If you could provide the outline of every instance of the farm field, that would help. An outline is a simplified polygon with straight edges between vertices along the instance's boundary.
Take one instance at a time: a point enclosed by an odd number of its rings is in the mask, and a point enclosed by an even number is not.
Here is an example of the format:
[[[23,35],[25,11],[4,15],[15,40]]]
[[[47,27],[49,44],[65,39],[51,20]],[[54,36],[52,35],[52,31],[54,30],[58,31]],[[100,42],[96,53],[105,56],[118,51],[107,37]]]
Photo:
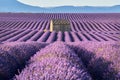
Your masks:
[[[91,13],[87,14],[87,13],[82,14],[78,13],[0,13],[0,80],[120,80],[120,14],[118,13]],[[70,30],[68,31],[55,31],[57,30],[50,31],[50,22],[52,19],[56,19],[67,20],[70,22]]]

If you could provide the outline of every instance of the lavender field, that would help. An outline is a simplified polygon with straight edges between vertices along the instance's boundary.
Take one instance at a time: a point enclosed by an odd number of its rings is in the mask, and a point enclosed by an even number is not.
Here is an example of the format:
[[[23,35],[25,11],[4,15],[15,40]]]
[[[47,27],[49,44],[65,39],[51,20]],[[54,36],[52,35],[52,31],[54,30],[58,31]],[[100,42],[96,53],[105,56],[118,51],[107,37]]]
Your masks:
[[[118,13],[91,13],[87,14],[73,13],[0,13],[0,80],[120,80],[120,14]],[[57,30],[50,31],[50,21],[52,20],[55,19],[68,20],[70,23],[70,30],[68,31],[55,31]]]

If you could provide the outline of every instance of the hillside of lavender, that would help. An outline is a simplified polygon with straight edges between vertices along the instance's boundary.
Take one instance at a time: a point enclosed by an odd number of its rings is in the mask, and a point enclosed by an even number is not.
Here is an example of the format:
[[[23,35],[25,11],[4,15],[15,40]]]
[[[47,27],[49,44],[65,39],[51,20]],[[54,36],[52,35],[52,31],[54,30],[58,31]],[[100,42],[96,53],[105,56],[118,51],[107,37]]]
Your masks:
[[[88,13],[90,14],[84,13],[0,13],[0,80],[120,80],[120,14],[118,13]],[[55,31],[57,30],[50,31],[50,21],[54,19],[59,19],[68,20],[70,23],[70,31]]]

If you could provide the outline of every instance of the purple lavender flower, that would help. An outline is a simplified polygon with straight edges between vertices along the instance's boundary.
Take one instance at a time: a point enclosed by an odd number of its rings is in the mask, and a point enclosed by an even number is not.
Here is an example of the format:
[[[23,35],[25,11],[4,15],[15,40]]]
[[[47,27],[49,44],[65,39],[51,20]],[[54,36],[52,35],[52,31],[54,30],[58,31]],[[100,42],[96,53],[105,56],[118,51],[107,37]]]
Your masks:
[[[92,79],[89,74],[84,67],[82,62],[81,60],[69,46],[62,42],[56,42],[54,43],[49,45],[43,49],[38,52],[37,53],[37,54],[33,56],[29,62],[28,66],[26,66],[26,68],[18,75],[16,75],[15,80],[92,80]]]
[[[120,44],[117,44],[120,42],[84,42],[82,43],[69,43],[71,46],[82,60],[84,64],[88,70],[88,71],[94,79],[101,80],[119,80],[120,78],[119,76],[118,78],[118,74],[120,71],[120,53],[119,55],[120,51]]]
[[[28,42],[24,43],[26,42],[12,42],[10,43],[5,43],[0,45],[0,79],[8,79],[12,77],[17,71],[17,69],[22,69],[20,68],[24,67],[26,61],[40,49],[46,46],[47,45],[42,43]]]

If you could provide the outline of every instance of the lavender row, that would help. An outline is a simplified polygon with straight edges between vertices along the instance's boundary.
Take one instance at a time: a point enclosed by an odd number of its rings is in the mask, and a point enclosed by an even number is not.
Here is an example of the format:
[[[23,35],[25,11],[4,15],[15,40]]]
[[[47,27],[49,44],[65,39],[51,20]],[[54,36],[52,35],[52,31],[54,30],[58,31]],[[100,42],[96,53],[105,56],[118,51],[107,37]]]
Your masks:
[[[104,32],[98,32],[92,31],[88,32],[84,31],[78,32],[71,32],[73,31],[69,32],[65,31],[66,32],[62,32],[58,31],[60,32],[53,31],[53,32],[48,31],[44,31],[28,30],[1,30],[0,33],[0,41],[3,42],[21,41],[34,41],[41,42],[45,42],[49,43],[57,41],[69,42],[73,42],[88,41],[100,41],[98,42],[103,41],[120,41],[120,32],[108,32],[110,33]]]
[[[15,73],[17,73],[24,67],[27,60],[38,51],[40,50],[38,49],[44,48],[47,44],[32,42],[25,42],[27,43],[23,42],[25,43],[21,42],[10,42],[12,43],[8,43],[0,44],[0,80],[7,80],[13,77]]]
[[[58,79],[58,75],[60,80],[64,78],[69,80],[70,79],[74,79],[76,80],[83,79],[91,80],[91,76],[94,80],[119,80],[120,78],[120,58],[119,60],[120,54],[119,56],[120,50],[120,42],[116,42],[112,41],[110,42],[89,42],[77,43],[79,42],[71,43],[72,42],[68,43],[67,41],[67,44],[62,42],[56,42],[47,46],[46,47],[47,44],[32,42],[25,42],[27,43],[21,42],[15,42],[0,44],[0,56],[1,54],[0,61],[0,79],[3,80],[10,78],[12,78],[15,73],[20,73],[16,77],[17,80],[26,80],[41,79],[43,78],[47,80],[48,79]],[[35,54],[33,57],[31,57],[31,58],[26,66],[26,68],[19,72],[20,71],[17,72],[17,69],[21,69],[21,67],[23,67],[26,61],[30,58],[33,54]],[[64,66],[70,66],[70,68],[69,68]],[[37,50],[41,49],[38,53],[37,51],[39,51]],[[60,64],[56,64],[59,63],[60,61]],[[63,64],[64,62],[65,64],[65,65]],[[46,65],[47,63],[48,65],[48,66]],[[60,71],[62,70],[63,72]],[[57,72],[56,70],[57,68]],[[70,70],[70,74],[69,72]],[[47,71],[47,75],[46,73]]]
[[[116,25],[116,23],[105,22],[101,22],[97,21],[99,22],[91,21],[78,21],[80,20],[74,21],[75,20],[71,21],[71,30],[75,32],[75,31],[79,32],[80,31],[99,31],[104,32],[108,31],[106,32],[113,31],[120,31],[120,26]]]
[[[120,57],[119,59],[120,55],[120,44],[119,44],[120,42],[114,42],[110,41],[112,42],[92,42],[76,43],[69,43],[70,46],[71,44],[71,46],[75,51],[81,59],[86,67],[88,71],[91,75],[93,79],[98,80],[119,80],[120,78]]]
[[[97,21],[99,22],[93,21],[82,21],[76,20],[78,21],[74,20],[70,20],[70,23],[71,27],[70,27],[73,32],[86,31],[99,31],[104,32],[108,31],[106,32],[113,31],[120,31],[120,25],[117,25],[117,23],[105,22],[101,22]],[[3,22],[0,23],[0,28],[5,29],[20,29],[24,30],[28,29],[33,30],[49,30],[50,28],[50,20],[43,20],[39,21],[11,21],[7,22],[7,20],[5,23]]]
[[[91,76],[89,74],[86,70],[81,60],[69,46],[62,42],[56,42],[54,43],[49,45],[35,54],[30,60],[29,63],[22,71],[19,75],[16,75],[15,80],[40,80],[38,79],[43,80],[92,80]]]
[[[120,14],[118,13],[113,13],[109,14],[111,13],[101,14],[97,13],[97,14],[94,13],[92,14],[93,13],[89,14],[82,13],[84,14],[80,13],[82,14],[78,13],[70,13],[72,14],[66,13],[45,13],[47,14],[43,13],[33,13],[35,14],[31,13],[0,13],[0,20],[3,21],[22,21],[26,20],[24,21],[29,20],[27,21],[31,20],[35,21],[36,20],[43,20],[47,19],[45,20],[56,19],[61,19],[74,20],[89,21],[93,20],[94,21],[112,22],[119,22],[120,18]]]
[[[43,20],[41,21],[6,21],[5,23],[3,22],[0,23],[0,28],[3,29],[14,29],[19,30],[17,29],[21,30],[25,30],[27,29],[34,30],[49,30],[50,29],[49,26],[50,28],[49,23],[51,23],[47,20]]]

